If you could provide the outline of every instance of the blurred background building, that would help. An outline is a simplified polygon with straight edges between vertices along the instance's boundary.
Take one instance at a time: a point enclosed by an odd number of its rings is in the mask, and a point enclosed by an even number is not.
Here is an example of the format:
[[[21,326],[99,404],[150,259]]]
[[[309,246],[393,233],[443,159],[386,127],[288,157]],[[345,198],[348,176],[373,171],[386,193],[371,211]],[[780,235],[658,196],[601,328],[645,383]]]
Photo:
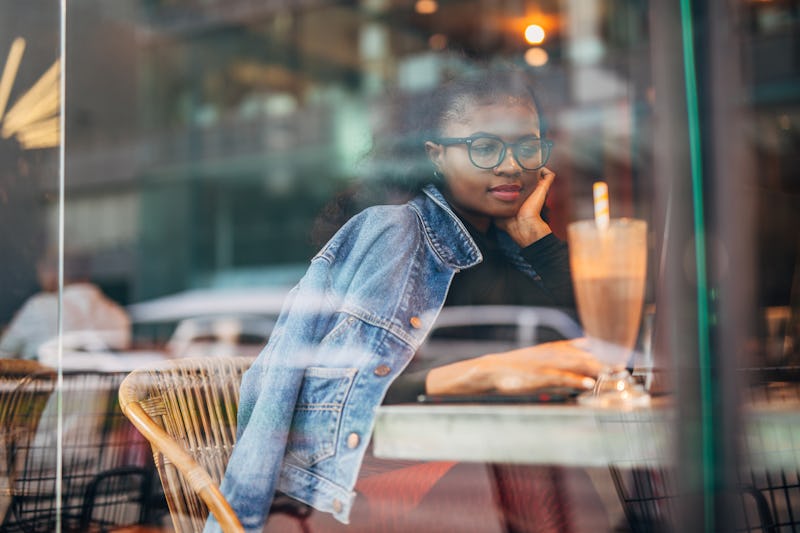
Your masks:
[[[503,60],[527,66],[535,72],[557,150],[551,165],[560,176],[551,203],[557,233],[567,221],[589,214],[588,183],[602,177],[610,181],[616,214],[647,216],[652,187],[652,80],[648,1],[608,0],[602,2],[442,0],[281,1],[79,0],[68,4],[66,247],[91,254],[94,278],[120,302],[130,303],[194,287],[292,282],[316,248],[308,237],[314,218],[334,193],[365,176],[360,164],[369,147],[386,89],[413,96],[434,88],[446,74],[476,60]],[[749,134],[757,160],[760,224],[762,299],[771,305],[785,303],[797,252],[790,245],[796,220],[798,101],[798,7],[796,1],[738,1],[742,49],[730,52],[744,64],[753,129]],[[22,157],[35,177],[12,194],[29,194],[23,220],[3,225],[17,228],[5,238],[45,246],[55,243],[57,182],[53,175],[55,149],[21,148],[13,137],[3,140],[3,169]],[[28,43],[8,102],[13,103],[57,57],[57,4],[38,0],[39,10],[16,2],[3,2],[1,55],[18,36]],[[30,263],[33,249],[5,264]],[[0,322],[7,321],[14,302],[4,302]],[[534,43],[527,42],[525,29],[535,23]],[[11,284],[21,291],[28,280]]]
[[[550,165],[559,176],[549,201],[553,226],[562,237],[566,222],[591,215],[590,183],[600,177],[611,183],[612,215],[636,215],[659,224],[653,205],[659,150],[653,129],[669,118],[656,116],[654,102],[660,96],[653,82],[655,52],[680,40],[680,29],[658,21],[649,2],[637,0],[578,1],[390,0],[324,1],[79,0],[68,3],[66,132],[65,249],[91,257],[92,278],[119,303],[130,304],[194,288],[288,285],[297,279],[319,244],[310,238],[315,218],[336,193],[370,178],[366,161],[374,132],[385,126],[388,93],[412,101],[435,89],[444,77],[478,62],[511,62],[534,72],[556,149]],[[800,91],[798,2],[786,0],[743,0],[735,3],[737,49],[729,52],[743,76],[741,112],[747,115],[746,149],[754,161],[755,246],[753,256],[757,269],[756,298],[761,306],[787,306],[797,266],[798,131]],[[24,144],[22,135],[5,132],[0,138],[3,187],[2,236],[5,259],[0,277],[5,293],[0,306],[0,324],[7,323],[17,306],[37,288],[32,267],[39,254],[57,243],[58,213],[57,151],[51,142]],[[38,0],[32,4],[3,1],[0,23],[0,56],[11,61],[14,39],[26,44],[6,97],[6,123],[16,102],[40,80],[58,57],[58,5],[52,1]]]
[[[332,195],[355,180],[368,178],[361,167],[388,88],[413,97],[435,87],[448,71],[462,69],[474,60],[504,60],[524,65],[527,59],[540,76],[541,91],[559,147],[555,163],[562,185],[554,215],[561,225],[572,215],[571,190],[581,190],[578,201],[588,205],[585,183],[605,175],[628,205],[642,185],[631,174],[641,170],[641,162],[633,161],[632,133],[648,121],[647,12],[638,3],[616,3],[592,11],[564,10],[561,2],[408,2],[386,1],[338,2],[196,2],[116,1],[112,3],[84,0],[70,3],[67,48],[67,175],[66,248],[92,254],[94,278],[119,301],[129,303],[190,288],[225,283],[251,284],[293,281],[317,247],[308,239],[313,220]],[[6,1],[2,44],[6,50],[14,36],[51,43],[47,50],[26,50],[21,71],[36,73],[55,58],[56,26],[24,18],[31,8]],[[57,182],[51,171],[55,150],[31,149],[24,152],[41,158],[36,217],[45,228],[41,246],[55,243]],[[545,31],[541,45],[530,45],[523,36],[527,25],[536,23]],[[10,100],[29,86],[20,74]]]

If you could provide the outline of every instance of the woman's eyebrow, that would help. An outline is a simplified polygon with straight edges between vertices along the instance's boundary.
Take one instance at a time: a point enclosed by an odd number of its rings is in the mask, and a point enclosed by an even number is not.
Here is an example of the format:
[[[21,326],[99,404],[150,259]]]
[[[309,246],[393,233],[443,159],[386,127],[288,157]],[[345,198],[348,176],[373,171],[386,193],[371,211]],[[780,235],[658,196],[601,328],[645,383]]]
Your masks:
[[[531,138],[540,139],[539,133],[527,133],[515,136],[505,136],[483,131],[479,131],[471,134],[467,137],[487,136],[497,138],[503,140],[507,138],[511,139],[516,140],[527,138]]]
[[[483,131],[478,131],[470,134],[469,137],[483,136],[494,137],[500,138],[500,136],[494,133],[487,132]]]

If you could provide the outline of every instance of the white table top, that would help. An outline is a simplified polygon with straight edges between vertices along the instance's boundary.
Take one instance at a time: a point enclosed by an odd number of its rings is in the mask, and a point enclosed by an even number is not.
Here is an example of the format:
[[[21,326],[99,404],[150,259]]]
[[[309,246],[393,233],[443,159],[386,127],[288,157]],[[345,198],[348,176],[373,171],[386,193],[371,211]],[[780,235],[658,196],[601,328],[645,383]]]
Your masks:
[[[648,466],[666,466],[672,463],[676,422],[673,410],[663,402],[647,409],[624,411],[594,409],[577,405],[491,405],[481,404],[459,405],[400,405],[382,406],[378,410],[373,439],[375,456],[387,458],[426,460],[446,460],[540,464],[592,467],[614,464],[621,467]],[[752,466],[775,468],[800,465],[800,410],[797,406],[772,405],[752,407],[746,414],[747,428],[744,444],[749,448]]]
[[[62,369],[66,371],[126,372],[167,360],[169,356],[164,352],[152,350],[107,351],[103,352],[70,350],[64,350],[61,359]],[[58,364],[57,352],[40,352],[40,362],[55,369]]]

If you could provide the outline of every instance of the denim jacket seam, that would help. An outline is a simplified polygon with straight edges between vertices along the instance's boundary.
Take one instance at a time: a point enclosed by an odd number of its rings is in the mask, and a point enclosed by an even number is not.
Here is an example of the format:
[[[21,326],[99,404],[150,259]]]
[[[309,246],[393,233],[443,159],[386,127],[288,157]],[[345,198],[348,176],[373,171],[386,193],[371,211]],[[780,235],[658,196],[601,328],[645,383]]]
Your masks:
[[[457,270],[462,270],[479,264],[483,259],[482,253],[469,235],[468,231],[462,222],[440,197],[441,193],[433,187],[426,187],[423,191],[427,198],[444,211],[449,220],[456,225],[456,237],[470,249],[475,258],[460,262],[451,254],[445,254],[444,251],[450,251],[447,247],[442,245],[438,238],[439,231],[434,230],[418,205],[413,201],[408,204],[410,208],[414,210],[423,228],[425,236],[434,252],[444,264]]]
[[[407,330],[400,326],[390,319],[384,318],[361,307],[351,304],[342,308],[342,311],[348,313],[367,324],[378,328],[385,332],[392,334],[413,348],[417,344]],[[398,313],[392,313],[393,317]]]
[[[284,478],[289,485],[292,481],[288,476],[299,476],[297,475],[312,477],[318,482],[331,488],[346,494],[354,494],[353,492],[325,477],[321,476],[305,467],[292,463],[284,462],[281,469],[280,477]]]

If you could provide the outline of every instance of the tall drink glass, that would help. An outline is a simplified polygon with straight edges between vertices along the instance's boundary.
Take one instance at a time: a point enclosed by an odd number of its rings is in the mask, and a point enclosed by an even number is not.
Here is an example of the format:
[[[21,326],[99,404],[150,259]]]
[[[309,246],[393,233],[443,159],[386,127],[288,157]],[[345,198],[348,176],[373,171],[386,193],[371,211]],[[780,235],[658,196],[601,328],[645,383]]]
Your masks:
[[[579,314],[592,352],[607,367],[599,376],[594,390],[586,393],[579,398],[580,403],[606,407],[633,407],[649,405],[649,395],[635,383],[626,369],[626,364],[632,354],[638,336],[644,300],[647,250],[646,244],[647,224],[642,220],[621,218],[610,220],[608,227],[600,227],[593,219],[569,223],[567,230],[571,270]]]

